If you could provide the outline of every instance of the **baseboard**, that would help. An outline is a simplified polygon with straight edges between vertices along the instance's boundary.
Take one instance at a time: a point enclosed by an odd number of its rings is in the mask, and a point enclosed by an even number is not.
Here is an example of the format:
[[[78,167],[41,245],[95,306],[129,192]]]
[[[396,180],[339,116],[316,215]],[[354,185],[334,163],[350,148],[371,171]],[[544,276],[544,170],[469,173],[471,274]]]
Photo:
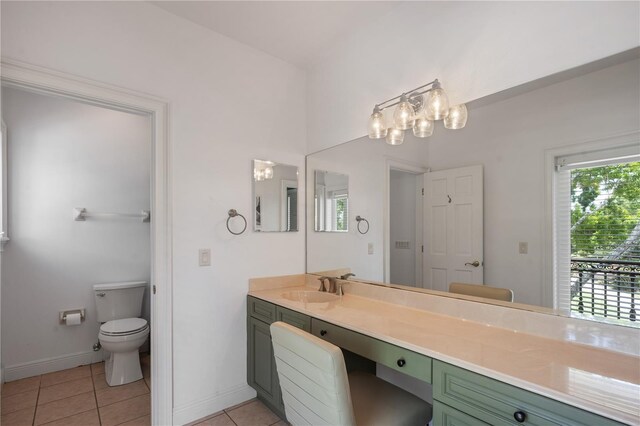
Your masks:
[[[210,415],[221,411],[226,408],[236,405],[256,397],[256,391],[247,385],[242,384],[201,400],[196,401],[179,407],[175,407],[173,411],[173,424],[178,425],[183,425],[201,419]]]
[[[81,352],[55,357],[38,360],[4,367],[4,378],[7,382],[24,378],[57,371],[102,361],[103,357],[102,351],[90,351],[86,352]]]

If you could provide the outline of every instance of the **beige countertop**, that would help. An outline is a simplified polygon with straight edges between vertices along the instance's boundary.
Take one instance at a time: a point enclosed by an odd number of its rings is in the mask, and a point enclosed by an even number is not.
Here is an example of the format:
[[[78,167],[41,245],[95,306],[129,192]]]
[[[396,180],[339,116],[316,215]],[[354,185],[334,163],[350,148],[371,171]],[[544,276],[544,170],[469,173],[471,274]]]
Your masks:
[[[287,287],[256,290],[254,285],[250,295],[331,323],[414,351],[431,357],[522,388],[624,423],[640,424],[640,357],[569,342],[561,341],[435,313],[402,305],[346,293],[338,301],[321,303],[306,303],[285,298],[282,294],[292,291],[306,291],[314,289],[304,286],[294,286],[292,281]]]

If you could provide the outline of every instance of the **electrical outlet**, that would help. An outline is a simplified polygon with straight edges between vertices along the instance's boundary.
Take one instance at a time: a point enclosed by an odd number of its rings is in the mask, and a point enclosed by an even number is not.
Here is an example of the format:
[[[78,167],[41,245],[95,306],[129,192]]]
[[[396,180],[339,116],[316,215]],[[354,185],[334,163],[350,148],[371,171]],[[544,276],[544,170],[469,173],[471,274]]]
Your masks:
[[[519,254],[527,254],[528,252],[528,243],[526,242],[519,242]]]
[[[374,254],[374,244],[372,243],[368,243],[368,254],[370,255]]]
[[[211,250],[207,248],[208,249],[200,249],[199,252],[199,266],[211,266]]]

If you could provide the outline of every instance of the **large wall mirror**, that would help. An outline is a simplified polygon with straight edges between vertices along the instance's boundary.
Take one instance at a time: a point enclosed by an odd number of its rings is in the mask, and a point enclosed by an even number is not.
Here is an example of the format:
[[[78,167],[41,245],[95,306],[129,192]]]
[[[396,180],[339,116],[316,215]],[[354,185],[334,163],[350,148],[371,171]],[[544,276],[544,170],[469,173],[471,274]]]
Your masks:
[[[254,198],[253,209],[253,224],[255,232],[293,232],[298,231],[298,170],[296,166],[281,164],[266,160],[253,160],[253,194]]]
[[[419,291],[447,291],[450,282],[467,282],[512,289],[515,306],[638,327],[640,322],[631,320],[640,299],[640,195],[632,189],[640,186],[640,81],[640,49],[636,49],[468,103],[469,119],[464,130],[446,130],[439,121],[431,138],[417,139],[408,130],[403,145],[393,146],[366,136],[307,156],[307,221],[314,221],[314,188],[316,181],[313,170],[328,170],[349,176],[349,230],[337,236],[307,230],[307,272],[350,271],[356,275],[351,279],[396,285]],[[371,225],[368,234],[357,233],[355,216],[365,216]],[[623,209],[625,214],[607,219],[604,215],[607,205]],[[554,288],[554,274],[564,277],[565,288]],[[591,237],[600,235],[603,243],[594,243]]]

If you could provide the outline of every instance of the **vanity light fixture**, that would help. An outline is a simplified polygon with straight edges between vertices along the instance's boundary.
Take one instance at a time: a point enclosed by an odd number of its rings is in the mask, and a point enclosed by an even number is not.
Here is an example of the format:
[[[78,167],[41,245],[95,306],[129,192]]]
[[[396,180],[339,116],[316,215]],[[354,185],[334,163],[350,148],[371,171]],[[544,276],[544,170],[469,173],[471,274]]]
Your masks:
[[[425,138],[431,136],[433,132],[435,120],[444,120],[445,129],[461,129],[466,125],[467,117],[467,110],[465,105],[461,104],[450,107],[448,97],[438,80],[438,78],[428,83],[397,96],[375,105],[369,120],[368,132],[369,138],[374,139],[386,138],[387,143],[391,145],[398,145],[403,143],[404,131],[412,127],[415,137]],[[393,106],[397,106],[393,116],[393,122],[388,128],[383,111]]]

